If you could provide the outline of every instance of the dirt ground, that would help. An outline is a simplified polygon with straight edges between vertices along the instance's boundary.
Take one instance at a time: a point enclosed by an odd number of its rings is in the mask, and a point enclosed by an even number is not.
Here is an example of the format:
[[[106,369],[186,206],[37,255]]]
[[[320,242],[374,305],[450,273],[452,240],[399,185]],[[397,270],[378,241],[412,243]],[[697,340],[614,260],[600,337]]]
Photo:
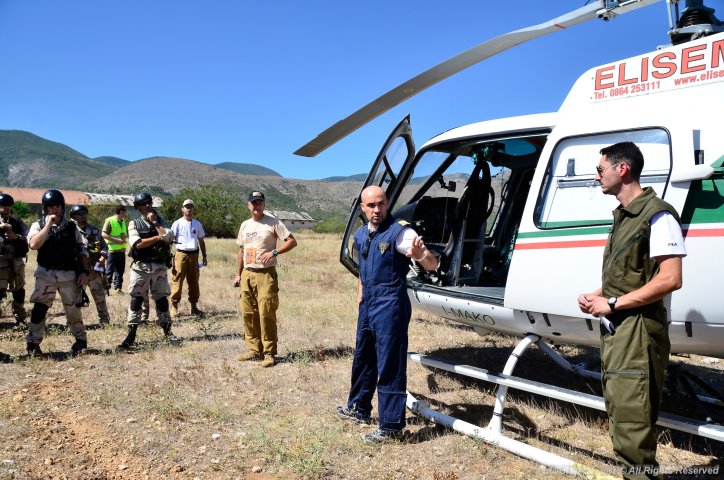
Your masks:
[[[202,317],[191,317],[185,300],[174,329],[181,342],[170,345],[153,321],[139,330],[138,348],[128,353],[115,350],[125,335],[124,322],[129,296],[113,294],[108,298],[113,324],[101,329],[92,306],[83,310],[89,332],[89,352],[76,358],[68,354],[72,340],[58,304],[50,312],[43,357],[30,359],[24,353],[23,330],[15,328],[5,303],[0,320],[0,351],[12,356],[12,363],[0,365],[0,479],[277,479],[296,478],[363,479],[373,478],[453,480],[457,479],[568,478],[560,472],[520,458],[495,447],[423,421],[408,412],[408,436],[404,443],[364,446],[359,437],[375,426],[359,426],[336,418],[334,406],[343,404],[347,396],[354,339],[356,281],[336,260],[340,241],[335,236],[301,233],[297,250],[280,257],[281,306],[279,313],[280,364],[268,369],[235,358],[245,350],[238,310],[238,291],[231,286],[235,262],[235,248],[231,240],[209,240],[210,265],[202,270]],[[511,390],[503,428],[508,436],[610,474],[617,473],[603,413]],[[410,328],[410,350],[451,361],[500,372],[516,340],[495,334],[483,338],[466,328],[414,313]],[[438,410],[483,427],[489,422],[494,402],[494,385],[410,363],[408,370],[408,390]],[[720,466],[724,445],[661,428],[658,459],[674,478],[720,478],[720,474],[689,475],[685,469]],[[537,348],[530,348],[521,359],[515,375],[596,394],[599,386],[565,374]],[[673,357],[672,361],[688,365],[721,390],[724,361],[700,357]],[[560,352],[575,363],[585,361],[595,369],[597,350],[561,345]],[[34,254],[26,273],[31,291]]]

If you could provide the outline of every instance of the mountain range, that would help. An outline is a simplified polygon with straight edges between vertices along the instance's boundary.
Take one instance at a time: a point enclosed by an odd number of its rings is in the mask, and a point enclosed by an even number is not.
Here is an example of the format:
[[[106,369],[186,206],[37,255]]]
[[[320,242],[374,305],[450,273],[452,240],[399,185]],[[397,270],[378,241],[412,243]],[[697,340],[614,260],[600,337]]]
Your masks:
[[[358,175],[317,180],[288,179],[271,169],[255,164],[228,162],[210,165],[188,159],[164,157],[154,157],[133,161],[110,156],[91,158],[63,144],[51,141],[28,132],[16,130],[0,130],[0,175],[7,179],[0,184],[15,187],[52,188],[77,190],[100,193],[130,194],[139,191],[148,191],[156,195],[174,195],[184,188],[191,188],[203,185],[221,185],[243,195],[252,190],[265,191],[269,207],[275,209],[307,212],[316,218],[347,216],[352,199],[359,194],[365,175]]]

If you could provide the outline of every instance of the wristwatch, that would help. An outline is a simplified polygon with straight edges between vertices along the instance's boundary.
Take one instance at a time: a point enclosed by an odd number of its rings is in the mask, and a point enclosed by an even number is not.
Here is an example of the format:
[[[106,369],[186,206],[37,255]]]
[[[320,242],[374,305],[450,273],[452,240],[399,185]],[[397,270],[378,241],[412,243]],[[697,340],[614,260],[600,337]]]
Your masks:
[[[270,252],[275,256],[277,256],[279,253],[277,249],[274,249]]]
[[[608,300],[608,304],[612,312],[614,312],[616,311],[616,307],[617,297],[610,297]]]

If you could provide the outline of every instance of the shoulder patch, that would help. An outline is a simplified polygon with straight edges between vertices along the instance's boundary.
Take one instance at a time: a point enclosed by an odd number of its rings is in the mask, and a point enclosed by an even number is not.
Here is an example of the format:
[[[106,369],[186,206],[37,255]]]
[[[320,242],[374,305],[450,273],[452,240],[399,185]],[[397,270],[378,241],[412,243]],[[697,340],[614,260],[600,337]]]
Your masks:
[[[397,223],[404,227],[405,227],[411,224],[410,223],[404,220],[398,220]]]

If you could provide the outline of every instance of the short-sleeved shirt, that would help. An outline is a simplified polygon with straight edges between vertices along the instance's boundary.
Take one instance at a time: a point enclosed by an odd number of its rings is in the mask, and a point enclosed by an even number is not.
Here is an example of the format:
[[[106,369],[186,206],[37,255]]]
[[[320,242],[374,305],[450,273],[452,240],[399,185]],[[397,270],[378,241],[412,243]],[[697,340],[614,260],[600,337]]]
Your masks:
[[[136,244],[142,240],[135,225],[135,220],[128,222],[129,245],[133,248]],[[163,241],[170,244],[170,243],[174,242],[174,234],[167,222],[163,218],[159,218],[159,224],[167,230],[163,235],[159,235]],[[139,216],[139,220],[146,224],[150,228],[155,228],[144,218]]]
[[[679,224],[673,216],[669,212],[661,211],[652,216],[651,221],[651,231],[649,243],[649,256],[653,258],[664,256],[674,255],[683,257],[687,255],[681,228]]]
[[[405,227],[399,233],[396,238],[395,244],[396,250],[400,253],[404,255],[408,254],[412,246],[412,240],[418,236],[415,230],[410,227]],[[368,223],[368,230],[372,231],[377,229],[370,223]]]
[[[61,230],[65,228],[73,228],[75,232],[76,243],[78,244],[79,248],[78,254],[88,256],[87,246],[87,242],[85,238],[78,229],[75,224],[69,224],[66,220],[62,220],[62,222],[58,225],[51,227],[51,230]],[[39,222],[33,222],[28,233],[28,242],[42,230]]]
[[[236,243],[239,247],[244,249],[244,266],[254,268],[265,268],[277,265],[276,257],[266,264],[261,263],[260,258],[264,253],[270,252],[276,248],[278,240],[285,240],[290,236],[290,232],[284,224],[277,219],[268,215],[264,215],[258,222],[252,218],[245,221],[241,224],[237,238]]]
[[[199,249],[199,244],[198,239],[205,237],[205,232],[201,223],[195,219],[189,221],[182,217],[178,219],[172,224],[171,229],[174,233],[176,240],[176,246],[177,250],[188,251],[194,251]]]

